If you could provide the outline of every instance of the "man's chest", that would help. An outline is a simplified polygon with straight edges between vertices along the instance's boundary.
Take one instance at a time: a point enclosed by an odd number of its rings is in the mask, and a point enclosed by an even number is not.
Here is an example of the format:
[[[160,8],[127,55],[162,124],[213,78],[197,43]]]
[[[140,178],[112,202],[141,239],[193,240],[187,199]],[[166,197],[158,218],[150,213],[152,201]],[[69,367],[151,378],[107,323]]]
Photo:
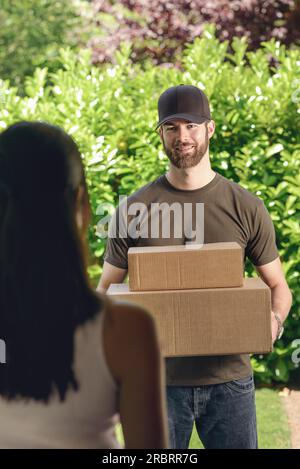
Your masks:
[[[157,200],[147,205],[143,212],[139,211],[139,216],[131,219],[131,226],[133,233],[135,230],[135,245],[139,247],[146,246],[156,246],[179,245],[186,244],[187,242],[204,243],[229,242],[236,241],[242,248],[246,248],[249,238],[249,229],[245,224],[241,210],[237,210],[233,207],[227,205],[221,201],[199,202],[180,202],[176,201],[168,202]]]

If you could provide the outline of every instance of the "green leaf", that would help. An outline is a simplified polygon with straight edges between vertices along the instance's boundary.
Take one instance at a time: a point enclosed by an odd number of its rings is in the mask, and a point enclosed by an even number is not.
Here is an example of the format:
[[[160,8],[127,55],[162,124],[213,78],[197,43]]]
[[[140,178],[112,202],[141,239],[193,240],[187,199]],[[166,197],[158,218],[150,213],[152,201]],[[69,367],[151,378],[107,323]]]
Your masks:
[[[266,157],[269,158],[274,155],[282,151],[284,147],[283,146],[282,144],[278,143],[279,144],[275,144],[268,148],[266,152]]]

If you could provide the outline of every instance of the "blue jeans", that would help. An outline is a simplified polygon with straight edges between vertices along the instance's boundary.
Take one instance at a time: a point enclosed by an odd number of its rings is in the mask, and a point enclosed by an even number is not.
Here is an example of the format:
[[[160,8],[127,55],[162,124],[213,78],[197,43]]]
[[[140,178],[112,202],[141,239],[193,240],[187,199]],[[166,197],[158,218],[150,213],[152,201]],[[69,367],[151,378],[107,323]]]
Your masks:
[[[175,449],[187,449],[195,422],[198,435],[202,442],[204,447],[208,449],[254,449],[258,448],[257,435],[255,400],[255,392],[253,376],[219,384],[188,387],[167,386],[168,417],[170,448]]]

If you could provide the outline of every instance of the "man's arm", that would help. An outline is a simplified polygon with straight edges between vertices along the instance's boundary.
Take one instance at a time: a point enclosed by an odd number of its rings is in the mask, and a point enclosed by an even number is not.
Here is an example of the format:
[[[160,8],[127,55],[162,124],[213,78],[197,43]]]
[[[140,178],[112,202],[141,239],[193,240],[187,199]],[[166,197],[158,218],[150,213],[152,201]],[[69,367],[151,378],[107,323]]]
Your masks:
[[[292,304],[292,295],[285,278],[279,257],[267,264],[255,267],[258,273],[265,283],[269,286],[271,290],[272,312],[272,339],[274,344],[277,337],[278,329],[278,323],[275,317],[274,313],[277,313],[283,323],[287,317]]]
[[[109,263],[105,261],[103,266],[103,270],[97,289],[100,293],[105,293],[106,291],[112,283],[122,283],[124,280],[127,274],[127,269],[124,269],[116,267]]]

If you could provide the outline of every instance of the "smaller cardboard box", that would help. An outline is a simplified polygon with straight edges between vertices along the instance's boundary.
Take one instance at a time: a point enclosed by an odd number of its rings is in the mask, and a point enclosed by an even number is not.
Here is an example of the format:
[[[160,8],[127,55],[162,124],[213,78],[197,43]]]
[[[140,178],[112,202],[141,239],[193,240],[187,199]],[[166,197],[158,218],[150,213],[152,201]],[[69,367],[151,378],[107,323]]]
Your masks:
[[[161,347],[162,354],[166,357],[208,355],[206,356],[249,353],[267,353],[272,351],[271,322],[271,296],[269,287],[259,278],[246,278],[242,287],[230,288],[186,290],[143,292],[130,292],[127,284],[112,284],[106,293],[115,300],[128,301],[139,305],[147,309],[154,318],[157,326]]]
[[[128,261],[129,287],[131,291],[147,291],[160,290],[189,289],[235,287],[243,285],[243,260],[241,247],[235,242],[223,242],[221,243],[212,243],[201,245],[184,245],[153,247],[138,247],[130,248],[128,252]]]

